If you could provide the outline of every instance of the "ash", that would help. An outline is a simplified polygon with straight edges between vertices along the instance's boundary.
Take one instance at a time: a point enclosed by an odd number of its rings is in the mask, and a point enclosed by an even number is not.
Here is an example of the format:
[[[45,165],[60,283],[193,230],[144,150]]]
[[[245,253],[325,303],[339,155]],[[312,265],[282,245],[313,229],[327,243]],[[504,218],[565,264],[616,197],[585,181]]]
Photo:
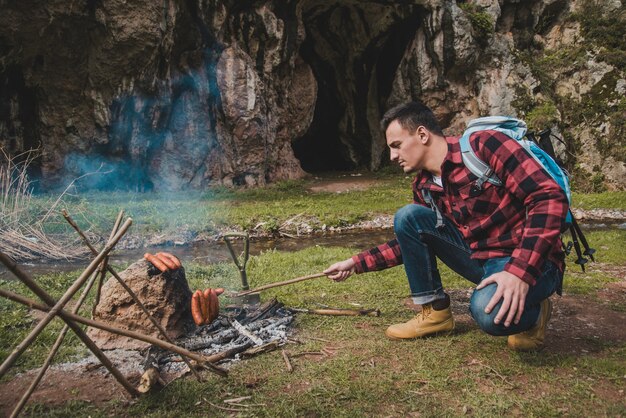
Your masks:
[[[291,322],[294,318],[293,313],[274,299],[260,306],[228,306],[223,309],[219,317],[212,324],[195,328],[189,332],[187,336],[178,339],[175,343],[189,350],[208,356],[231,351],[224,358],[216,362],[227,369],[234,363],[253,355],[255,347],[271,344],[277,347],[286,344]],[[104,353],[120,370],[126,376],[140,376],[148,366],[156,366],[164,382],[168,383],[186,374],[189,369],[180,356],[154,346],[141,351],[120,349],[108,350]],[[95,356],[91,355],[76,362],[57,364],[53,368],[61,371],[82,373],[86,371],[107,376],[108,372]],[[232,325],[235,320],[255,339],[260,339],[261,344],[254,343],[251,338],[243,334]]]
[[[208,356],[229,352],[224,358],[217,361],[217,363],[228,368],[233,363],[247,357],[249,352],[256,347],[270,344],[276,347],[286,344],[291,323],[294,317],[292,312],[285,308],[282,304],[274,299],[260,306],[227,306],[221,313],[219,318],[209,325],[197,327],[185,337],[177,339],[176,344],[189,350]],[[151,364],[158,366],[162,373],[171,374],[185,373],[188,369],[184,362],[180,362],[180,356],[153,346],[149,349],[144,361],[144,366]],[[242,326],[237,328],[237,323]]]

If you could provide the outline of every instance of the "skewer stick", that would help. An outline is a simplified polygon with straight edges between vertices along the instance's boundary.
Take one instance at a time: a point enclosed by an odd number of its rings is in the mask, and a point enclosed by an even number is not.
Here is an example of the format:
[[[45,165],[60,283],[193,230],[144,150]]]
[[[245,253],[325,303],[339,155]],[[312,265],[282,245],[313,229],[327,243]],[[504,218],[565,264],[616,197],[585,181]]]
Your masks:
[[[137,304],[166,341],[172,344],[174,344],[171,338],[167,334],[165,330],[161,325],[148,310],[135,293],[125,282],[111,266],[107,263],[105,267],[115,278],[130,296],[136,305]],[[81,237],[92,253],[97,254],[97,250],[91,244],[83,232],[70,216],[65,209],[62,213],[67,222],[74,228]],[[185,356],[181,356],[183,360],[198,381],[202,381],[201,377]],[[124,212],[120,212],[121,215]]]
[[[326,277],[326,274],[322,273],[318,273],[312,275],[304,276],[284,281],[280,282],[273,283],[266,285],[253,289],[238,293],[232,296],[238,297],[250,294],[255,293],[268,289],[287,285],[302,281],[313,279],[321,277]]]

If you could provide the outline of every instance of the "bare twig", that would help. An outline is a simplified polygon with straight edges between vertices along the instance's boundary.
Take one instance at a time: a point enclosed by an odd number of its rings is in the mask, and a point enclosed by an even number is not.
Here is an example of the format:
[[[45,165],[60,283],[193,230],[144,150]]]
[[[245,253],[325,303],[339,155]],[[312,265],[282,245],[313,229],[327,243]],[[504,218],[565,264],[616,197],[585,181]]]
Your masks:
[[[293,372],[293,367],[290,361],[289,357],[284,349],[282,351],[282,355],[286,365],[287,370],[289,373]]]

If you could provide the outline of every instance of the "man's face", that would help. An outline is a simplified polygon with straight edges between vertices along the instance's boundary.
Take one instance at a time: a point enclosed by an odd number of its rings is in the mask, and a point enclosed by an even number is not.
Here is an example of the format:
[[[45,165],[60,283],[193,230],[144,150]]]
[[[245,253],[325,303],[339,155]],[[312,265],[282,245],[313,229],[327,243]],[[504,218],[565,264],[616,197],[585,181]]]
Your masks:
[[[402,127],[398,121],[394,120],[389,125],[386,131],[386,136],[387,144],[390,149],[390,160],[398,163],[402,168],[405,173],[415,172],[422,169],[425,157],[425,146],[420,136],[420,132],[424,127],[420,127],[412,134]]]

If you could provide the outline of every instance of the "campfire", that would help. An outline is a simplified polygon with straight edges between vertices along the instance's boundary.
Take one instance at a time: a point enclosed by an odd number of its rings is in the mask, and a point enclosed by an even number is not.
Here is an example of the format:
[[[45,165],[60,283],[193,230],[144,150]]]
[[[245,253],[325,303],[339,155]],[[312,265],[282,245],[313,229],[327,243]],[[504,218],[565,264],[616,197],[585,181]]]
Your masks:
[[[321,273],[276,283],[249,290],[245,269],[248,256],[248,237],[237,233],[237,237],[244,238],[244,254],[243,261],[236,256],[231,243],[227,242],[241,275],[243,292],[229,293],[220,288],[191,291],[186,280],[184,267],[177,257],[170,253],[145,254],[144,259],[137,261],[119,274],[107,263],[108,255],[132,224],[130,217],[122,224],[123,212],[120,212],[105,247],[99,253],[66,212],[63,216],[79,234],[95,258],[59,300],[55,300],[7,256],[0,251],[0,261],[44,303],[39,302],[0,288],[1,296],[47,314],[5,360],[0,367],[0,378],[9,369],[53,318],[59,317],[66,323],[37,376],[14,410],[12,416],[17,416],[47,371],[68,330],[72,330],[93,354],[96,358],[132,396],[138,396],[190,372],[199,380],[204,380],[199,372],[205,370],[226,377],[229,363],[273,350],[287,343],[289,339],[289,328],[297,311],[325,315],[362,315],[379,316],[379,310],[321,309],[299,309],[286,307],[275,299],[259,304],[258,294],[261,290],[325,276]],[[129,360],[138,356],[129,353],[140,353],[141,380],[138,386],[133,386],[108,357],[122,357]],[[90,291],[94,286],[97,291],[91,319],[79,316],[78,312]],[[238,303],[220,308],[219,295],[225,293]],[[70,313],[65,306],[82,287],[83,292]],[[292,370],[288,355],[283,349],[282,354],[288,370]],[[89,326],[86,333],[78,324]],[[105,281],[108,272],[111,276]]]

